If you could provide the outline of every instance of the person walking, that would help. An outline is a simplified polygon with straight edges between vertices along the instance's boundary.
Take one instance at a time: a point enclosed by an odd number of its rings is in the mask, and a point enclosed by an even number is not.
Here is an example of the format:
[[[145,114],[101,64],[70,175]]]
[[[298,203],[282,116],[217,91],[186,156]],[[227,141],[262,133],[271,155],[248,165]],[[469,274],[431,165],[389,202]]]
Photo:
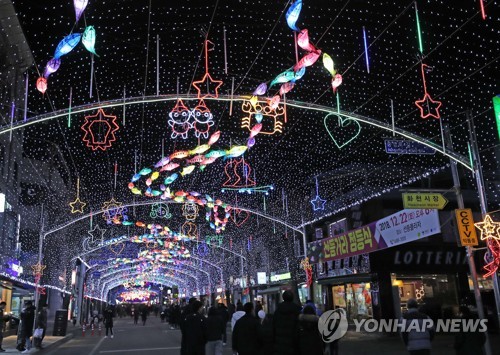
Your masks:
[[[137,325],[138,323],[139,315],[139,311],[137,310],[132,309],[132,315],[134,320],[134,324]]]
[[[274,354],[279,355],[293,355],[297,354],[298,344],[298,340],[296,336],[298,321],[298,317],[302,308],[293,302],[293,296],[292,292],[287,290],[282,293],[283,302],[278,305],[273,318]]]
[[[5,322],[9,320],[11,318],[3,313],[6,306],[6,302],[2,302],[4,301],[0,302],[0,352],[5,352],[6,350],[2,348],[3,336],[3,332],[5,324]]]
[[[431,320],[428,316],[418,310],[418,304],[417,300],[412,298],[407,301],[407,305],[408,311],[403,316],[403,320],[407,320],[405,326],[402,330],[402,338],[410,355],[430,355],[432,346],[431,345],[434,335],[434,327],[429,328],[423,320]]]
[[[109,337],[108,336],[108,331],[112,340],[114,338],[113,327],[113,311],[111,307],[109,306],[105,309],[104,313],[103,317],[104,317],[103,321],[106,329],[106,333],[105,338]]]
[[[148,310],[147,308],[143,308],[141,312],[141,317],[143,325],[144,326],[145,326],[148,315]]]
[[[45,303],[37,314],[36,319],[36,328],[39,329],[43,329],[41,338],[34,338],[34,343],[36,348],[38,349],[42,349],[42,342],[44,338],[46,333],[47,323],[47,306]]]
[[[318,324],[319,318],[316,314],[316,310],[312,306],[308,305],[303,308],[303,313],[299,315],[298,324],[299,353],[301,355],[323,355],[324,351],[324,343],[318,328]]]
[[[187,335],[185,331],[186,328],[185,328],[184,324],[186,320],[190,315],[194,313],[193,308],[194,303],[197,301],[196,298],[190,298],[187,305],[186,304],[180,313],[179,322],[179,324],[178,322],[181,332],[181,355],[186,355],[187,353]],[[180,306],[179,309],[180,311]]]
[[[192,313],[187,316],[181,324],[182,338],[184,340],[183,347],[181,354],[190,355],[205,355],[205,345],[206,341],[205,334],[206,318],[202,314],[204,310],[203,305],[200,301],[196,300],[191,304]]]
[[[264,318],[259,329],[259,334],[260,348],[259,355],[273,355],[274,348],[273,337],[273,314],[264,314]],[[258,313],[264,312],[262,310]],[[260,319],[260,314],[259,317]]]
[[[205,322],[205,338],[207,342],[205,346],[205,351],[206,355],[222,355],[223,349],[223,337],[225,332],[225,328],[226,324],[220,315],[215,307],[211,307],[208,312],[208,316]]]
[[[456,352],[456,355],[484,355],[483,346],[486,340],[486,335],[481,329],[481,325],[477,329],[473,330],[465,331],[462,329],[455,337],[454,348]],[[466,306],[460,306],[459,310],[460,312],[460,318],[470,322],[478,321],[478,317],[470,311],[470,309]],[[460,324],[463,328],[464,323]],[[486,329],[483,331],[487,331]]]
[[[223,345],[226,345],[227,341],[227,324],[230,319],[229,314],[229,312],[226,306],[222,303],[218,303],[218,307],[217,310],[218,314],[221,318],[224,324],[223,339]]]
[[[253,313],[254,309],[253,303],[249,302],[244,305],[243,308],[245,315],[236,321],[232,336],[232,349],[240,355],[252,355],[259,354],[260,343],[259,339],[260,321]]]
[[[32,301],[28,300],[25,305],[21,313],[21,334],[25,342],[25,350],[21,353],[29,353],[31,348],[31,337],[33,334],[33,329],[35,318],[35,312],[36,308],[33,306]]]

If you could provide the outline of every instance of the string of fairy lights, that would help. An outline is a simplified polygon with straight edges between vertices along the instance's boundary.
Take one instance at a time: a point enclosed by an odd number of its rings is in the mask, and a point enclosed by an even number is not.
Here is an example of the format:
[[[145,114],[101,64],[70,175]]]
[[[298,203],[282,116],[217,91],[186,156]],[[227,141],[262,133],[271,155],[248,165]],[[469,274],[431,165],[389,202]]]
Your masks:
[[[281,124],[273,135],[265,135],[266,125],[243,156],[242,172],[228,178],[226,164],[240,157],[216,160],[201,171],[198,166],[172,184],[172,191],[198,191],[233,207],[228,213],[227,229],[217,234],[201,212],[192,222],[198,242],[183,245],[191,255],[223,268],[225,277],[238,277],[271,264],[276,271],[286,269],[287,238],[297,238],[291,229],[273,220],[278,218],[296,226],[343,210],[391,190],[445,171],[449,159],[438,155],[386,155],[383,140],[391,137],[389,132],[360,126],[357,133],[315,112],[286,106],[286,99],[316,103],[391,122],[391,108],[397,125],[441,145],[440,120],[421,118],[414,104],[423,94],[419,63],[423,57],[432,70],[425,73],[429,92],[442,102],[441,119],[450,125],[456,151],[467,157],[468,132],[462,113],[470,109],[482,138],[483,166],[492,169],[497,158],[490,148],[495,138],[489,127],[493,115],[488,110],[496,85],[495,68],[498,58],[498,29],[491,24],[498,16],[496,0],[484,1],[487,17],[484,21],[479,7],[441,2],[418,3],[418,21],[415,17],[414,2],[304,1],[296,25],[307,29],[311,42],[330,55],[336,71],[344,77],[335,95],[332,91],[331,76],[319,62],[309,67],[277,106],[287,113],[281,116],[257,110],[256,106],[214,101],[205,102],[213,118],[212,132],[223,132],[213,152],[247,144],[250,128],[276,118]],[[212,78],[222,81],[221,94],[251,94],[259,84],[270,81],[306,53],[295,48],[294,35],[284,19],[294,1],[278,3],[220,0],[202,5],[187,0],[181,4],[138,4],[128,0],[109,8],[110,1],[90,2],[76,25],[71,1],[50,5],[13,1],[36,63],[45,63],[52,58],[56,46],[71,30],[83,32],[90,24],[95,30],[95,57],[80,45],[63,57],[58,71],[50,75],[45,95],[38,94],[34,80],[29,81],[28,108],[37,115],[62,108],[128,97],[193,92],[191,84],[203,75],[204,41],[210,40],[209,67]],[[111,199],[122,203],[146,201],[145,196],[130,194],[130,178],[168,155],[207,143],[190,132],[187,138],[172,138],[168,120],[173,104],[166,102],[107,109],[95,118],[100,126],[105,115],[115,116],[118,129],[113,132],[115,140],[105,149],[90,150],[82,140],[84,116],[69,113],[68,118],[24,128],[25,161],[19,163],[19,174],[24,176],[23,184],[41,185],[45,196],[28,196],[31,205],[52,205],[47,227],[63,224],[75,217],[68,204],[78,198],[84,203],[83,212],[98,211]],[[78,222],[48,239],[43,253],[48,266],[45,281],[56,284],[62,270],[55,266],[67,264],[96,225],[106,230],[104,240],[122,236],[144,235],[144,226],[161,218],[149,205],[130,208],[126,213],[130,225],[105,221],[99,215]],[[126,241],[121,248],[104,247],[88,255],[89,264],[112,258],[134,258],[149,246]],[[164,224],[180,233],[186,222],[181,205],[169,205]],[[30,230],[22,237],[23,249],[33,252],[38,248]],[[317,191],[326,202],[324,210],[314,211],[309,203]],[[61,177],[57,183],[39,173],[48,165]],[[249,256],[242,271],[238,256],[217,249],[215,245]],[[51,141],[59,148],[62,158],[56,161],[46,153]],[[238,206],[263,211],[271,220],[242,212]],[[32,215],[29,208],[21,207],[23,216],[35,225],[40,215]],[[223,191],[224,182],[243,177],[244,183]],[[214,285],[222,281],[215,266],[207,266]],[[254,186],[272,186],[267,195],[250,189]],[[197,107],[199,98],[185,101],[186,107]],[[36,77],[42,68],[31,68],[29,78]],[[496,204],[498,192],[492,190],[490,203]],[[248,130],[242,127],[242,118],[248,116]],[[66,245],[65,255],[56,252],[60,245]],[[190,165],[173,160],[186,170]]]

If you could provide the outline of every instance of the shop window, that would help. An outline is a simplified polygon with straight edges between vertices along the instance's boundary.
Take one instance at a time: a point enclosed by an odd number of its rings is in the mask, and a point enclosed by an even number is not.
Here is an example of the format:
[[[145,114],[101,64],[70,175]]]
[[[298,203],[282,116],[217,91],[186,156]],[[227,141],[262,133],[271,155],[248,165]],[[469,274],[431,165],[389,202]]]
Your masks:
[[[350,284],[338,285],[332,287],[333,303],[333,308],[343,308],[346,310],[348,322],[352,323],[356,320],[367,319],[373,317],[371,287],[370,283],[354,283]]]

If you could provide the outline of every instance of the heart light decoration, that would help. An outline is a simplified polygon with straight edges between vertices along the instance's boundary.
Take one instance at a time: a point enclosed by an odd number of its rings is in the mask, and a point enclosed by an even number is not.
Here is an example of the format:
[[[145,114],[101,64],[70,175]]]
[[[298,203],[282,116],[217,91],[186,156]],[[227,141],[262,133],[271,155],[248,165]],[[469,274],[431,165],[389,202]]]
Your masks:
[[[248,220],[250,215],[248,211],[243,210],[236,208],[233,209],[233,211],[235,212],[231,213],[231,218],[236,226],[239,227],[240,227]]]
[[[109,247],[109,248],[115,255],[119,255],[124,249],[125,248],[125,244],[122,242],[118,242],[120,243],[112,244]]]
[[[329,135],[337,147],[341,149],[352,141],[357,138],[361,131],[361,127],[358,121],[354,119],[348,118],[344,118],[340,116],[335,113],[330,113],[324,117],[324,125]],[[332,129],[329,128],[328,121],[330,117],[338,118],[337,119],[335,127],[330,126]]]

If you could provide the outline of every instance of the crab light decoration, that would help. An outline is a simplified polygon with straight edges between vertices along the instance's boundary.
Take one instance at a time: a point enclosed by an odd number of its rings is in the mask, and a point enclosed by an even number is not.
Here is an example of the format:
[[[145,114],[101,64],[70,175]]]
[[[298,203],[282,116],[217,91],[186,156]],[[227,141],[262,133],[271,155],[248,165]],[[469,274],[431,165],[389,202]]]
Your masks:
[[[82,43],[89,52],[97,56],[98,56],[95,51],[96,33],[96,32],[93,26],[87,26],[83,34],[81,39]]]
[[[36,84],[37,90],[41,92],[43,95],[46,91],[48,86],[47,79],[44,77],[39,77],[37,80]]]
[[[78,22],[80,18],[88,4],[88,0],[74,0],[74,6],[76,18],[76,22]]]
[[[258,133],[270,135],[277,133],[277,132],[282,133],[285,120],[285,110],[282,105],[280,107],[278,101],[275,107],[276,100],[274,100],[272,108],[270,105],[263,105],[260,103],[255,103],[255,105],[248,101],[243,101],[242,110],[246,115],[242,120],[241,128],[246,128],[251,132],[256,131],[255,127],[259,127]],[[261,126],[257,126],[257,124],[261,124]]]
[[[80,42],[82,35],[81,33],[75,33],[67,36],[61,40],[56,48],[54,56],[55,59],[59,59],[62,56],[67,54],[73,50],[77,45]]]

